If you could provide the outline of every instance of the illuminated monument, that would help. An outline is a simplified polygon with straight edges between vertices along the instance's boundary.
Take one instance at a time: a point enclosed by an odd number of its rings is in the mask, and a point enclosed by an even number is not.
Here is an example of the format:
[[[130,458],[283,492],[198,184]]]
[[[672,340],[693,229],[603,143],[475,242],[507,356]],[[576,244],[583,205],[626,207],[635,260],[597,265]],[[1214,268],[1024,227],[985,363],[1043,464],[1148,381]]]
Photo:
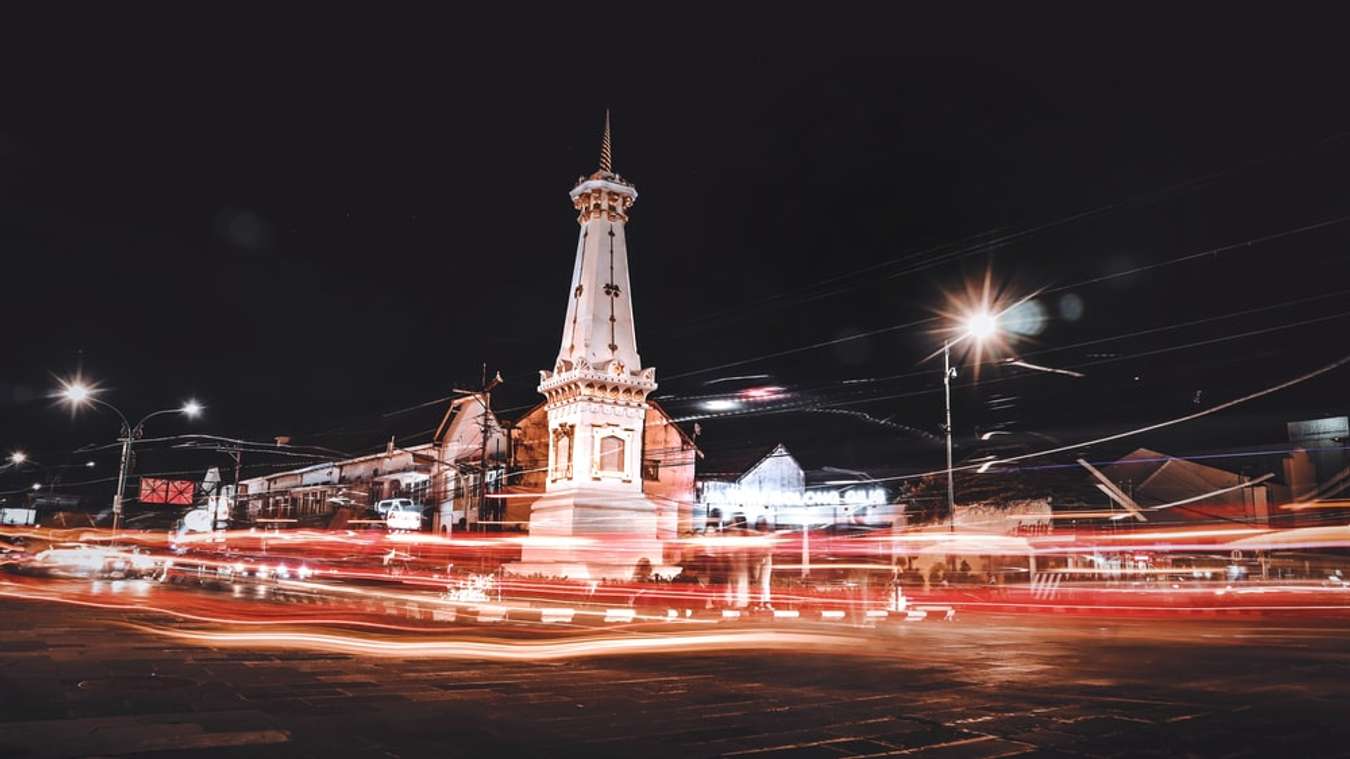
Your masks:
[[[546,398],[549,454],[545,493],[531,507],[528,542],[520,562],[507,567],[510,573],[597,579],[628,579],[639,573],[676,574],[679,568],[663,566],[662,542],[657,538],[658,506],[643,495],[641,464],[646,398],[656,387],[654,367],[643,367],[636,344],[625,234],[626,215],[638,196],[634,186],[613,171],[609,118],[607,113],[598,171],[580,180],[570,193],[579,218],[580,231],[560,349],[551,371],[541,371],[538,389]]]

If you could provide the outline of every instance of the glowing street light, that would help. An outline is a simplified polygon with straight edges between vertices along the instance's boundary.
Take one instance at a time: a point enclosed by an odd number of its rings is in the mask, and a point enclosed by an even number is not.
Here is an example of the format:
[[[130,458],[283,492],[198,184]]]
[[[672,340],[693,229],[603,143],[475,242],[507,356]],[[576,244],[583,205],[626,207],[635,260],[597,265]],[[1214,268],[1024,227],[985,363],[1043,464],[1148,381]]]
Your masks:
[[[42,489],[42,483],[38,482],[34,482],[31,486],[32,491],[38,491]]]
[[[9,454],[8,460],[11,465],[19,465],[27,461],[27,454],[22,451],[14,451]]]
[[[984,310],[980,310],[968,315],[964,322],[964,335],[978,341],[983,341],[995,335],[999,330],[998,315]]]
[[[121,436],[122,450],[116,492],[113,505],[113,533],[115,538],[121,520],[126,482],[129,473],[131,452],[134,440],[142,437],[144,423],[155,416],[170,414],[181,414],[193,419],[201,415],[204,406],[191,398],[179,407],[151,412],[143,417],[134,426],[121,410],[96,396],[96,387],[77,379],[67,382],[63,382],[59,396],[75,408],[91,405],[101,406],[114,412],[122,423]],[[95,462],[89,461],[84,465],[91,468]]]
[[[93,394],[93,390],[88,386],[79,381],[76,381],[65,385],[61,394],[63,398],[75,405],[81,405],[88,401],[92,400]]]

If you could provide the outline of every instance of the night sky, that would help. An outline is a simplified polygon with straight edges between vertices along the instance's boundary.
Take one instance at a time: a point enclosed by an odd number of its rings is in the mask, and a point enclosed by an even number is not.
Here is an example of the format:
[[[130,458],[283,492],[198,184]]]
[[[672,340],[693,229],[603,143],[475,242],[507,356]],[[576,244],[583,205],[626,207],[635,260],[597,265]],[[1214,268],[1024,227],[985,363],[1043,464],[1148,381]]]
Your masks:
[[[1003,368],[961,369],[954,403],[959,436],[1002,426],[1074,441],[1188,413],[1294,376],[1350,353],[1350,109],[1342,64],[1314,42],[1098,46],[1079,38],[1071,51],[1029,38],[906,45],[926,35],[912,25],[891,45],[852,44],[846,36],[761,46],[731,33],[644,46],[642,32],[606,31],[607,43],[573,32],[540,46],[523,36],[482,34],[475,22],[343,19],[185,24],[174,34],[104,34],[92,19],[54,45],[32,43],[0,106],[0,227],[8,349],[0,358],[0,447],[26,449],[45,462],[69,462],[74,448],[115,438],[115,421],[97,413],[72,417],[45,396],[79,370],[131,415],[198,398],[209,407],[205,421],[156,420],[155,435],[192,430],[265,441],[279,434],[355,452],[393,434],[417,443],[440,409],[386,416],[477,381],[482,361],[505,376],[499,407],[526,407],[557,350],[578,228],[566,192],[596,165],[604,109],[613,111],[615,168],[639,188],[628,234],[640,353],[658,372],[662,402],[678,418],[704,416],[706,396],[758,383],[786,387],[786,396],[750,415],[699,419],[709,453],[755,449],[792,436],[830,446],[841,465],[920,469],[940,463],[940,368],[922,360],[942,344],[934,325],[904,327],[803,351],[799,348],[930,318],[985,273],[1011,299],[1038,292],[1045,322],[1002,354],[1087,373],[1083,380]],[[1176,453],[1283,442],[1283,421],[1349,411],[1344,371],[1205,422],[1136,441]],[[545,36],[549,22],[537,19],[528,37]],[[180,465],[162,453],[155,467]]]

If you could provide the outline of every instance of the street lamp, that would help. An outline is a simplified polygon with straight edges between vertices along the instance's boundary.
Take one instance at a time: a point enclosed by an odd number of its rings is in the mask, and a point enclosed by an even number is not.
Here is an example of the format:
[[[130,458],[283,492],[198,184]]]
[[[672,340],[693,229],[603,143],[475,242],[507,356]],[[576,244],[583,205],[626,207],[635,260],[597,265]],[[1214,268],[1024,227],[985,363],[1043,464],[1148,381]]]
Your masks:
[[[955,532],[954,478],[953,465],[953,438],[951,410],[950,380],[955,376],[955,369],[951,366],[950,351],[952,345],[963,340],[969,339],[979,344],[995,336],[999,332],[998,315],[987,310],[981,309],[968,314],[962,321],[960,334],[955,337],[944,340],[943,348],[945,418],[946,469],[947,481],[947,496],[950,531]]]
[[[170,414],[182,414],[190,418],[195,418],[203,412],[203,406],[195,400],[190,399],[177,408],[163,409],[146,414],[133,426],[122,411],[111,404],[96,397],[94,388],[77,380],[69,383],[64,383],[60,396],[75,408],[87,405],[101,406],[114,412],[122,423],[120,442],[122,447],[116,493],[113,504],[113,536],[115,540],[122,514],[126,479],[129,472],[131,451],[134,440],[142,436],[144,423],[155,416]]]
[[[15,451],[10,453],[8,460],[11,465],[19,465],[27,461],[27,454],[21,451]]]
[[[978,341],[982,341],[991,337],[996,334],[999,328],[998,321],[998,315],[981,310],[967,316],[964,322],[964,334]]]

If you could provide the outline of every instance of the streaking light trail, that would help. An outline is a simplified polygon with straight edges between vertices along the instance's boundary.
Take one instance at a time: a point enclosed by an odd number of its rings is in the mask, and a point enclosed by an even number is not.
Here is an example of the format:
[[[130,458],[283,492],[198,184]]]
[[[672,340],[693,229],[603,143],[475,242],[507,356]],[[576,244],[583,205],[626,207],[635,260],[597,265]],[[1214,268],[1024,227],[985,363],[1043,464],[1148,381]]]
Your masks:
[[[365,655],[428,658],[470,659],[484,661],[538,661],[603,656],[682,652],[689,653],[736,650],[777,650],[806,651],[857,650],[863,637],[834,633],[788,632],[766,630],[738,630],[722,632],[673,633],[647,636],[600,636],[560,641],[530,641],[496,642],[461,640],[393,640],[349,635],[285,632],[221,632],[180,630],[129,623],[132,628],[183,642],[214,646],[274,647],[312,649]]]

